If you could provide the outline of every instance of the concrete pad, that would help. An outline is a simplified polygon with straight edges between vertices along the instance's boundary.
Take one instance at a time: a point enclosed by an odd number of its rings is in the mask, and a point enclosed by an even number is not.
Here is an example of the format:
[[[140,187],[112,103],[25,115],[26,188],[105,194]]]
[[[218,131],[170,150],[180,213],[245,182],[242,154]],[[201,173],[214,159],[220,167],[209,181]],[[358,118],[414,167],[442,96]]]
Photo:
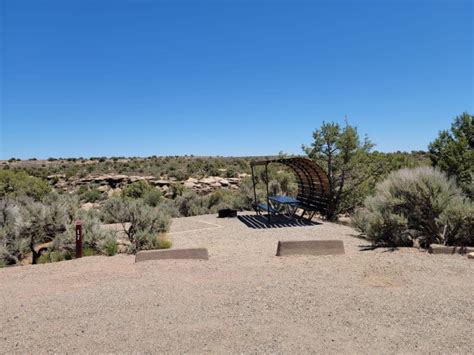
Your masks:
[[[178,259],[193,259],[208,260],[208,252],[206,248],[197,248],[193,249],[169,249],[155,250],[141,251],[137,252],[135,258],[135,262],[138,262],[150,260]]]
[[[448,246],[436,244],[432,244],[429,248],[429,253],[436,254],[464,254],[472,252],[474,252],[474,247],[464,247]]]
[[[309,240],[305,241],[279,241],[278,244],[276,256],[301,255],[313,255],[317,256],[322,255],[339,255],[345,253],[343,241],[339,240]]]

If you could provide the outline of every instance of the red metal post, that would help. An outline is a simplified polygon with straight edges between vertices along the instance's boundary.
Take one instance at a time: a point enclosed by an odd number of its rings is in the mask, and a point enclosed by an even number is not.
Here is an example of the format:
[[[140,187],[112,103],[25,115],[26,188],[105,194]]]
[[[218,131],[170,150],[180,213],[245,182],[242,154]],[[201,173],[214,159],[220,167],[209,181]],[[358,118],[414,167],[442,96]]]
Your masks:
[[[75,222],[76,232],[76,250],[75,257],[77,258],[81,258],[82,256],[82,246],[83,242],[82,227],[82,221],[79,220]]]

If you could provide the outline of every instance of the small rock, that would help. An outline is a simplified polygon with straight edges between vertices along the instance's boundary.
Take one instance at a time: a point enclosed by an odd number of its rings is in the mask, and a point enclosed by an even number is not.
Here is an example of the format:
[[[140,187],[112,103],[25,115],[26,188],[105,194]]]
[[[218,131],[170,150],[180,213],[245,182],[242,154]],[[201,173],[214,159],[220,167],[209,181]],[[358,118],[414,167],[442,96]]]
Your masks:
[[[230,184],[230,182],[226,179],[223,178],[219,180],[220,185],[223,186],[229,186]]]
[[[199,182],[205,184],[209,185],[215,183],[216,181],[215,177],[205,177],[207,178],[203,178],[199,180]]]
[[[189,188],[193,188],[195,187],[195,183],[191,181],[185,181],[183,184],[184,187]]]
[[[98,191],[102,192],[106,192],[110,190],[110,186],[106,185],[103,185],[98,187]]]
[[[87,211],[88,210],[96,208],[98,208],[101,206],[97,203],[94,203],[88,202],[84,204],[80,207],[83,209]]]
[[[107,192],[108,196],[108,197],[112,197],[112,196],[121,194],[122,190],[121,188],[117,188],[115,189],[111,189]]]
[[[474,252],[471,252],[467,254],[468,259],[474,259]]]

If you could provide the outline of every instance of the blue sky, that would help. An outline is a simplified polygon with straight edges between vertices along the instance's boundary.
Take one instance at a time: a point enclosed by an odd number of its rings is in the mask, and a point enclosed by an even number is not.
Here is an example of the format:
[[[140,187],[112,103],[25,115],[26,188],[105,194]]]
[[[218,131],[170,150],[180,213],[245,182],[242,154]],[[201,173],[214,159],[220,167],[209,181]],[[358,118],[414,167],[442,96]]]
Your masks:
[[[177,155],[256,155],[275,154],[280,151],[301,154],[301,144],[311,143],[311,132],[324,121],[343,121],[344,115],[375,143],[378,151],[424,150],[440,129],[448,128],[454,116],[464,111],[474,112],[473,2],[469,0],[379,1],[166,1],[134,0],[94,1],[2,0],[1,83],[1,135],[0,158]]]

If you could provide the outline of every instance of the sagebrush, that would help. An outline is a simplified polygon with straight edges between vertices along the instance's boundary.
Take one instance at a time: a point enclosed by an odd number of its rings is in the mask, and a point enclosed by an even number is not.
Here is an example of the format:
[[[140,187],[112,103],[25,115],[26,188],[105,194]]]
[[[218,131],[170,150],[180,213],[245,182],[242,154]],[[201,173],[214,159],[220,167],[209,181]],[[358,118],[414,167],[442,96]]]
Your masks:
[[[427,247],[433,243],[441,243],[449,245],[474,245],[474,207],[472,201],[464,195],[453,179],[449,179],[445,174],[431,167],[421,167],[413,169],[404,169],[391,173],[387,179],[376,186],[375,194],[365,200],[364,207],[358,210],[352,219],[354,226],[376,245],[397,246],[411,246],[416,240],[422,247]]]

